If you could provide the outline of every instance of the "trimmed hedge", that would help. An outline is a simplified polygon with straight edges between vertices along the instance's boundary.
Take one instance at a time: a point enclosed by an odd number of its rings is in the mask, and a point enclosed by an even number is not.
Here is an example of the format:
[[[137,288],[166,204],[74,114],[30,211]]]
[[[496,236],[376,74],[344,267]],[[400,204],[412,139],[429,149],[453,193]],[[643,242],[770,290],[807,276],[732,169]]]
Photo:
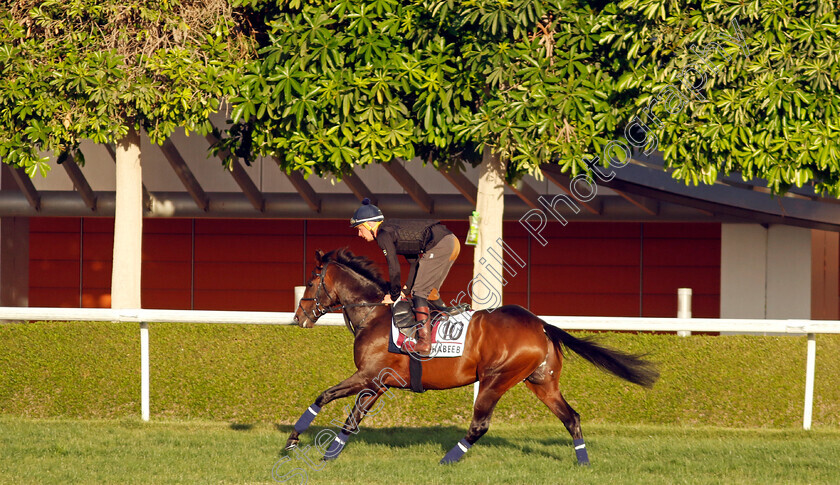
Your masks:
[[[597,335],[603,343],[618,349],[647,354],[660,365],[661,380],[649,391],[603,373],[575,354],[566,360],[560,381],[566,397],[586,422],[673,424],[745,427],[801,427],[804,395],[806,341],[804,337],[706,336],[680,338],[673,335],[610,333]],[[150,324],[151,410],[153,418],[229,420],[235,422],[269,421],[292,424],[320,392],[353,373],[352,336],[342,327],[299,328],[290,326]],[[139,333],[137,324],[45,323],[0,325],[0,413],[28,417],[118,418],[140,416]],[[450,424],[465,426],[471,417],[472,385],[460,389],[420,394],[398,391],[396,400],[386,400],[381,412],[365,421],[366,426]],[[818,335],[814,420],[814,427],[838,427],[840,417],[840,335]],[[524,386],[517,386],[502,398],[494,414],[494,422],[556,422],[549,410]],[[328,427],[333,419],[343,422],[350,399],[327,405],[316,423]]]

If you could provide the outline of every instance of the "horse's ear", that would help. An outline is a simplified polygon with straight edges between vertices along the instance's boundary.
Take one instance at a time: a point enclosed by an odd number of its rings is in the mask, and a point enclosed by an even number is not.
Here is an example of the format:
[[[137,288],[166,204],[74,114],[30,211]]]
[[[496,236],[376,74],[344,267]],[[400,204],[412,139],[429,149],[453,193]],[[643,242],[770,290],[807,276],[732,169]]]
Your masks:
[[[322,250],[316,250],[315,254],[317,263],[320,265],[323,259],[324,253]]]

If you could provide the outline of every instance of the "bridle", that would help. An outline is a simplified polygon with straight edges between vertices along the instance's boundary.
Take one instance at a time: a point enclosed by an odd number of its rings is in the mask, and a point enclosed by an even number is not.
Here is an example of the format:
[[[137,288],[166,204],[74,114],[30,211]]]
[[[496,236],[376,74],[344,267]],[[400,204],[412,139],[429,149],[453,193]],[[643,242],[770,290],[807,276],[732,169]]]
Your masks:
[[[338,310],[342,310],[346,326],[355,337],[357,330],[361,327],[375,307],[387,305],[386,303],[378,302],[373,303],[368,302],[345,304],[339,303],[327,306],[323,305],[319,300],[319,295],[322,289],[329,297],[329,293],[324,284],[326,269],[333,261],[329,261],[326,265],[313,269],[312,274],[312,278],[319,277],[319,283],[314,296],[311,298],[301,298],[298,307],[306,317],[314,323],[325,314]],[[350,321],[347,310],[359,307],[371,307],[357,326]],[[302,305],[303,301],[314,301],[314,309],[310,315]]]
[[[307,318],[314,323],[323,315],[337,309],[340,305],[323,306],[319,300],[319,293],[322,289],[328,296],[328,291],[325,286],[324,281],[324,276],[326,269],[330,262],[328,262],[327,265],[313,269],[312,274],[312,278],[318,277],[320,281],[313,298],[301,298],[299,304],[299,308]],[[311,315],[302,306],[302,301],[314,301],[314,310]],[[316,273],[316,270],[321,272]]]

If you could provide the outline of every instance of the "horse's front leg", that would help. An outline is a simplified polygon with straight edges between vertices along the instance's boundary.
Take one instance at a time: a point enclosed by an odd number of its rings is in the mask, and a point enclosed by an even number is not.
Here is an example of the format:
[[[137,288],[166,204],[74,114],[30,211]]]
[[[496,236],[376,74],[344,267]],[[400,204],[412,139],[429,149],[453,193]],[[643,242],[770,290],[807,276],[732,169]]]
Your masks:
[[[373,405],[384,393],[389,392],[388,388],[383,386],[375,389],[366,389],[357,394],[353,408],[343,426],[341,431],[332,442],[326,451],[324,457],[325,461],[337,458],[345,446],[351,434],[357,434],[359,430],[359,425],[362,419],[369,413],[374,415],[378,413],[379,409],[372,410]]]
[[[322,406],[334,400],[356,394],[366,387],[368,379],[356,372],[351,376],[338,384],[326,390],[320,394],[313,404],[307,408],[295,424],[286,444],[286,450],[290,450],[296,447],[299,441],[300,434],[306,431],[320,411]]]

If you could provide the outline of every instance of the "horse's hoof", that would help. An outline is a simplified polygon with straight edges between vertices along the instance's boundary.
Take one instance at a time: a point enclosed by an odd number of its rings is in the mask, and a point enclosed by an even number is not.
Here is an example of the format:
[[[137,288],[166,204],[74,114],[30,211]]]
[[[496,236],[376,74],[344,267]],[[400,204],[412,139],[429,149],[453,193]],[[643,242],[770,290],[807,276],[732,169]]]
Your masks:
[[[284,450],[288,451],[292,450],[296,448],[297,448],[299,440],[292,440],[290,439],[287,443]]]
[[[459,461],[469,449],[472,445],[464,439],[462,439],[443,457],[439,463],[441,465],[445,465],[455,463]]]

